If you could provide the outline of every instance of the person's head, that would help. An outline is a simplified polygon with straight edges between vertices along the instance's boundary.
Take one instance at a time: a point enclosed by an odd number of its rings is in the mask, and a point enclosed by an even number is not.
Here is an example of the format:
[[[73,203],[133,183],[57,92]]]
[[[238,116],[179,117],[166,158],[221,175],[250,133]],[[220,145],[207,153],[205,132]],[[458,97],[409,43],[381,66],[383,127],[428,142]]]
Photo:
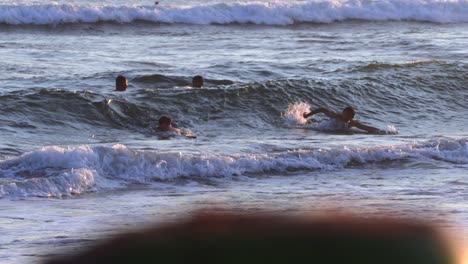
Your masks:
[[[128,85],[128,80],[123,76],[119,75],[116,79],[116,91],[125,91],[127,89]]]
[[[193,77],[192,82],[192,87],[199,88],[200,88],[204,85],[204,81],[203,77],[198,75],[198,76]]]
[[[170,118],[166,116],[162,116],[159,120],[159,129],[164,132],[165,131],[169,131],[172,126],[172,122],[171,118]]]
[[[345,120],[347,121],[351,121],[354,117],[356,112],[355,112],[354,108],[349,106],[350,107],[346,107],[342,112],[342,115]]]

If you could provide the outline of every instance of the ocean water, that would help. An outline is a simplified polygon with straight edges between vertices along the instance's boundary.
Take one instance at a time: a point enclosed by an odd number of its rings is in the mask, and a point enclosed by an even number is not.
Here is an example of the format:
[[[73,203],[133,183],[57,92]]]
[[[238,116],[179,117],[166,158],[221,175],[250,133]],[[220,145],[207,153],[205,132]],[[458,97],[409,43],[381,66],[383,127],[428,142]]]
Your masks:
[[[398,0],[366,1],[362,0],[272,1],[159,1],[158,6],[152,1],[25,1],[0,1],[0,263],[38,263],[51,256],[82,248],[122,230],[132,230],[148,224],[176,220],[206,206],[241,212],[316,213],[340,211],[372,216],[391,215],[395,217],[424,219],[441,227],[465,242],[468,235],[468,73],[468,2],[433,0],[410,1]],[[316,115],[315,122],[306,122],[301,113],[321,106],[338,111],[349,105],[357,109],[357,120],[382,129],[380,134],[333,132],[325,116]],[[163,141],[154,129],[161,115],[172,116],[175,126],[196,135],[196,140],[178,136]],[[126,75],[130,85],[125,93],[113,92],[116,75]],[[193,89],[189,85],[194,74],[205,76],[205,88]]]

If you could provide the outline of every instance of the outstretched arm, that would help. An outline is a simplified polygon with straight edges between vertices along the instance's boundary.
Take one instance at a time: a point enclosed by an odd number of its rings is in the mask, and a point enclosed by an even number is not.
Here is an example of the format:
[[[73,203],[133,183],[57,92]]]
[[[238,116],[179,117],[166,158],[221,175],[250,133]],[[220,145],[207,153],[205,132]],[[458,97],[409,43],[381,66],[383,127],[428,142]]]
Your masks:
[[[315,110],[314,110],[309,113],[304,113],[303,116],[305,118],[307,118],[318,113],[322,113],[326,115],[331,118],[339,118],[339,115],[327,109],[323,108],[319,108]]]
[[[375,133],[381,130],[378,130],[380,129],[374,127],[365,125],[357,121],[352,121],[350,124],[350,125],[362,130],[367,131],[369,133]]]

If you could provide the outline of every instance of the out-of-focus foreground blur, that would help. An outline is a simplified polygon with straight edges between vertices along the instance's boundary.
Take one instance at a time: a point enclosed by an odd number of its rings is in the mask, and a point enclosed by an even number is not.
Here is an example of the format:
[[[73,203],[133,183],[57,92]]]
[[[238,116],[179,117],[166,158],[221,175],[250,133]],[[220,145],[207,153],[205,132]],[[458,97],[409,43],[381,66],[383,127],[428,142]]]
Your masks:
[[[384,218],[376,219],[337,216],[329,217],[296,217],[272,215],[248,216],[243,215],[208,213],[204,212],[184,221],[161,225],[138,232],[122,235],[82,252],[51,260],[47,264],[76,263],[223,263],[359,263],[438,264],[456,263],[455,258],[442,235],[435,228],[423,223]]]

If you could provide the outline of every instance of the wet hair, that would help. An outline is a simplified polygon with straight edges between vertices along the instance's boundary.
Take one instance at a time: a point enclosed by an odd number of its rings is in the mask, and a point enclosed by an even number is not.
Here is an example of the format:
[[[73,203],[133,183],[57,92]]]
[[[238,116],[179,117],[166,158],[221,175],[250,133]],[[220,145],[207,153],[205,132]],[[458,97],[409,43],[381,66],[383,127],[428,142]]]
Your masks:
[[[350,106],[349,106],[347,107],[343,110],[343,113],[349,113],[352,117],[353,119],[356,113],[354,108]]]
[[[116,82],[116,89],[121,85],[125,83],[127,79],[124,76],[120,75],[118,77],[117,75]]]
[[[192,86],[195,86],[196,83],[199,83],[203,85],[204,80],[202,76],[198,75],[192,78]]]
[[[159,124],[160,126],[164,124],[168,124],[172,122],[171,118],[170,118],[166,116],[162,116],[159,120]]]

